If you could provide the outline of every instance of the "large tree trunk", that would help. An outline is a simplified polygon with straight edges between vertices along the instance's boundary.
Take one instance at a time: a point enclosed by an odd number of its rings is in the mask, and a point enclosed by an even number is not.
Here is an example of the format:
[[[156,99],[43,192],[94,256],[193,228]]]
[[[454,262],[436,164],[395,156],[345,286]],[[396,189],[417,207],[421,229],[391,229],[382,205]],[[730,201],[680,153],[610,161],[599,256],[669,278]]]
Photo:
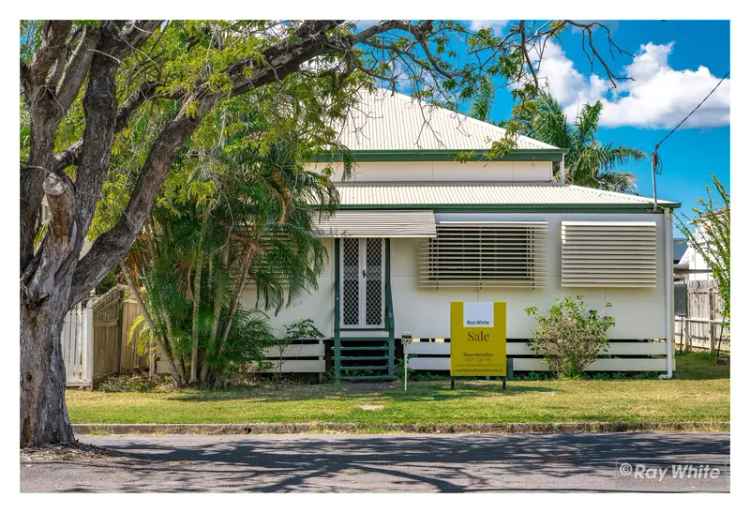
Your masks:
[[[62,325],[68,309],[67,300],[67,287],[64,294],[60,290],[52,292],[41,305],[29,305],[21,296],[20,341],[21,350],[20,355],[20,439],[21,447],[36,447],[55,444],[60,445],[67,445],[75,443],[73,431],[69,421],[64,395],[66,382],[64,364],[60,342]]]

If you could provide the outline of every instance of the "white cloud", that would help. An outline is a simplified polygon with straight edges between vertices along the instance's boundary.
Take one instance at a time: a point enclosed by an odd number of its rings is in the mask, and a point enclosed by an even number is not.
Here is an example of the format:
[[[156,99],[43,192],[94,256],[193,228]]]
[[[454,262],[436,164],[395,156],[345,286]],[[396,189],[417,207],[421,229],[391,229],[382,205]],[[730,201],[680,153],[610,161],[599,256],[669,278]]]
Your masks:
[[[606,92],[607,84],[596,75],[587,78],[575,69],[573,62],[565,55],[561,47],[555,43],[547,43],[542,55],[542,59],[538,69],[537,75],[541,85],[549,89],[550,93],[559,101],[564,108],[573,105],[595,101]],[[538,60],[539,51],[530,52]]]
[[[557,44],[549,42],[544,50],[538,75],[541,82],[548,87],[551,93],[561,104],[570,120],[574,119],[583,104],[601,100],[603,104],[601,126],[634,126],[654,128],[674,127],[717,83],[720,77],[714,76],[707,67],[701,65],[694,69],[674,69],[669,64],[668,59],[673,49],[673,43],[662,45],[650,43],[641,46],[639,52],[624,70],[624,74],[633,79],[619,82],[616,90],[610,90],[611,84],[604,78],[596,74],[586,77],[577,70],[572,62]],[[729,121],[730,89],[728,78],[705,104],[693,115],[686,125],[692,127],[706,127],[726,125]]]
[[[495,35],[499,35],[505,27],[511,20],[471,20],[470,25],[470,30],[477,31],[483,28],[489,28]]]

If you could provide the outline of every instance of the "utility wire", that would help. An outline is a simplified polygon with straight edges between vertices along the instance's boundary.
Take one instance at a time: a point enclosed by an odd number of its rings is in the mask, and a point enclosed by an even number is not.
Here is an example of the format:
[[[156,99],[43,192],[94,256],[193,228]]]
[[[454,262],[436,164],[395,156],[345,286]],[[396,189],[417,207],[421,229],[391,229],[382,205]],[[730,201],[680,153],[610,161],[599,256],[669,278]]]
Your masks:
[[[702,107],[702,106],[713,94],[718,88],[729,76],[729,72],[727,72],[718,82],[713,88],[691,111],[657,143],[656,143],[655,147],[658,148],[662,144],[675,132],[698,110]]]
[[[659,141],[655,145],[652,154],[652,177],[653,195],[654,211],[657,210],[656,183],[656,175],[662,167],[662,164],[658,152],[662,144],[686,123],[692,115],[696,113],[715,92],[729,76],[729,70],[717,83],[711,90],[693,109]]]

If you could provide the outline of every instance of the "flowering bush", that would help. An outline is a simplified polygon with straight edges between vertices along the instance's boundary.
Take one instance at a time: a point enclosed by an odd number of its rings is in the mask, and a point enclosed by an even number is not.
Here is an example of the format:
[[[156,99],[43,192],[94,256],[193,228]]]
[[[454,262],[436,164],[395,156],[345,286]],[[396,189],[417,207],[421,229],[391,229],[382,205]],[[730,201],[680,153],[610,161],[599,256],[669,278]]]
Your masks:
[[[543,356],[548,363],[550,371],[559,376],[572,377],[580,376],[588,365],[595,361],[599,352],[608,346],[607,331],[615,325],[614,317],[607,315],[601,315],[594,309],[587,309],[579,295],[577,298],[566,297],[553,304],[546,315],[541,315],[536,307],[527,308],[526,313],[535,318],[537,323],[530,346],[536,354]],[[612,306],[608,302],[607,307]]]

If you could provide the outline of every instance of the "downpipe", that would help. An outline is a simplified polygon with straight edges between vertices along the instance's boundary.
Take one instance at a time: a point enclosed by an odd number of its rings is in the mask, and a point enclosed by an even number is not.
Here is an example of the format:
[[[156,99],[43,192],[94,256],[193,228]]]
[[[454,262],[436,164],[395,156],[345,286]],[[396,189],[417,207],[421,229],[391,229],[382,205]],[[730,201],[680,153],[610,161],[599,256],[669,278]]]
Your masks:
[[[664,217],[663,221],[664,235],[664,275],[665,297],[665,334],[667,350],[667,369],[666,373],[659,376],[660,379],[672,379],[674,368],[674,288],[673,265],[673,231],[672,213],[670,209],[665,208],[663,212]]]

